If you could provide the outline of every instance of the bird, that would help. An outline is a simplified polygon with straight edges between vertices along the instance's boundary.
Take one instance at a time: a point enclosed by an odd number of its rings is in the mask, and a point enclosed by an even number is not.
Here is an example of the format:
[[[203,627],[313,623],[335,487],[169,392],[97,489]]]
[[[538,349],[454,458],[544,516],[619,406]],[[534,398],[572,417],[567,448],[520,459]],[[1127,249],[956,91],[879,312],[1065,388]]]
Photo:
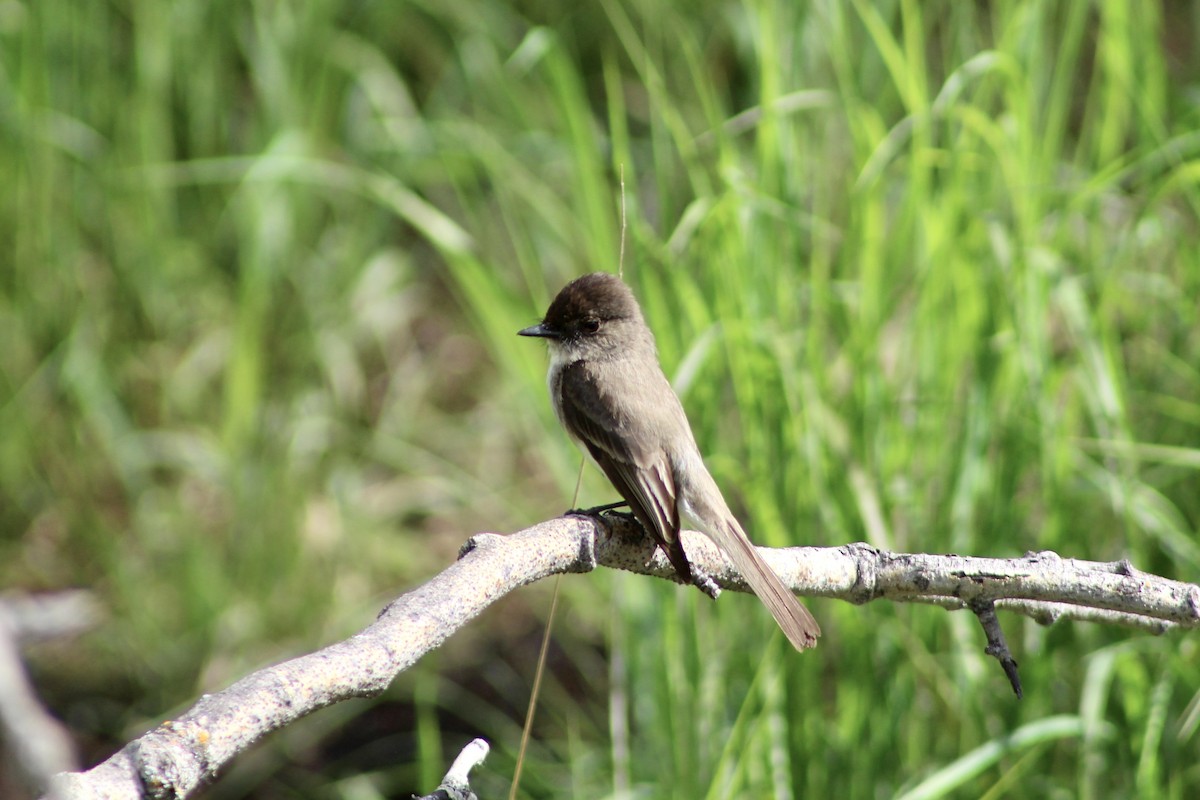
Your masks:
[[[655,339],[630,288],[617,275],[597,271],[572,280],[555,297],[540,323],[518,331],[518,335],[546,340],[550,356],[546,380],[556,416],[568,434],[591,456],[685,583],[714,584],[693,567],[684,550],[680,532],[684,519],[707,536],[733,563],[797,650],[814,647],[821,630],[816,620],[762,558],[727,505],[720,490],[705,465],[681,403],[660,367]]]

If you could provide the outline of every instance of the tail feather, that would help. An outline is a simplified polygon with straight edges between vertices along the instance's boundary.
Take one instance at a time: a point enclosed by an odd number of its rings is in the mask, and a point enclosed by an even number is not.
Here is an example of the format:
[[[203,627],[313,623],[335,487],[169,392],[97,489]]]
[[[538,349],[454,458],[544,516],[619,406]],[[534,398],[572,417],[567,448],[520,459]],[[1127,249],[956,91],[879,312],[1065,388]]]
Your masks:
[[[764,560],[731,516],[725,521],[711,525],[706,533],[727,555],[759,598],[768,609],[789,640],[798,651],[815,646],[821,631],[815,619]]]

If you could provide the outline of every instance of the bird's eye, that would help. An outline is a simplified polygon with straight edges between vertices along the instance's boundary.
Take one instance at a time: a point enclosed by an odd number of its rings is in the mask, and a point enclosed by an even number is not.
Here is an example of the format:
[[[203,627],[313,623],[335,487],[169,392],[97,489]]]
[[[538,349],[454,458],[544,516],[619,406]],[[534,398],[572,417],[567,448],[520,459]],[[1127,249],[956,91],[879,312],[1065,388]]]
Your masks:
[[[583,331],[590,334],[595,333],[600,329],[600,320],[595,318],[590,317],[583,320],[581,327]]]

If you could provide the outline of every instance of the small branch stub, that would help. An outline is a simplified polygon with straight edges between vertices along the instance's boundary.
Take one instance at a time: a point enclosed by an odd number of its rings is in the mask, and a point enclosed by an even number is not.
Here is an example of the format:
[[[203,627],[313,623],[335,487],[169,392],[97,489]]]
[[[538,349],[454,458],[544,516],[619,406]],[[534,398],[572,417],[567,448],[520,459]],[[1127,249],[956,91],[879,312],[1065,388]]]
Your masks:
[[[455,760],[437,789],[431,794],[418,797],[414,795],[414,800],[478,800],[478,796],[469,787],[469,772],[484,761],[490,750],[488,743],[480,738],[476,738],[466,745]]]
[[[975,613],[983,628],[987,639],[986,654],[996,658],[1000,663],[1018,699],[1022,698],[1023,694],[1018,671],[1018,664],[1011,654],[995,611],[995,604],[989,600],[980,600],[971,603],[970,608]]]

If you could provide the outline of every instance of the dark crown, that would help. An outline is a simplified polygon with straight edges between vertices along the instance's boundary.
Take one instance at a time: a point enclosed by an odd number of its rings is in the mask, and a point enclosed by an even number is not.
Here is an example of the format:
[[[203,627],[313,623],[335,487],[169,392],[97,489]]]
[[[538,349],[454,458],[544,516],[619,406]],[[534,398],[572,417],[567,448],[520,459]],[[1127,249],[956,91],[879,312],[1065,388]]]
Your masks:
[[[567,333],[581,322],[588,319],[603,321],[623,319],[642,319],[641,311],[633,294],[620,278],[609,273],[598,272],[582,276],[567,284],[559,293],[551,304],[542,323],[548,328],[561,333]]]

